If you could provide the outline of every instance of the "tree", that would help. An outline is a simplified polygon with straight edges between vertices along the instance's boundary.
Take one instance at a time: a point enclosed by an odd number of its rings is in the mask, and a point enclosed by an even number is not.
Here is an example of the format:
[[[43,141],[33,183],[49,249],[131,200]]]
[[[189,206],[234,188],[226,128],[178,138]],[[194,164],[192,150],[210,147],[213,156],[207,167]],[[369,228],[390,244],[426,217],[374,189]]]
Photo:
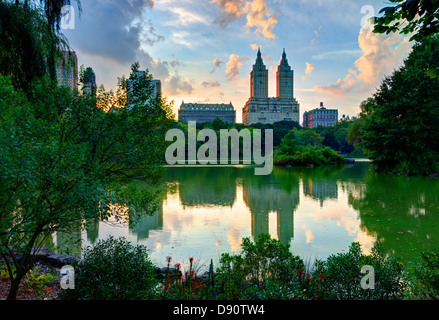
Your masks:
[[[55,86],[46,80],[36,81],[30,88],[31,95],[27,97],[13,86],[8,78],[0,76],[0,161],[0,232],[0,254],[7,266],[11,282],[8,299],[15,299],[22,278],[32,266],[33,256],[32,248],[37,247],[55,232],[66,232],[90,219],[106,219],[113,215],[120,220],[127,219],[127,210],[133,220],[141,213],[155,212],[158,189],[164,173],[161,163],[165,148],[164,136],[171,122],[169,118],[169,106],[159,99],[136,100],[136,104],[129,107],[120,105],[109,112],[107,106],[123,100],[112,93],[100,94],[94,99],[86,98],[68,89]],[[143,188],[134,188],[128,183],[136,180]],[[137,92],[148,98],[149,85],[143,93],[137,87]]]
[[[439,125],[439,78],[430,78],[425,74],[425,70],[432,67],[439,68],[439,36],[434,36],[425,39],[415,45],[412,52],[406,60],[401,68],[383,80],[380,87],[373,97],[375,102],[371,104],[373,110],[367,118],[361,131],[363,147],[368,151],[369,156],[377,170],[385,172],[398,172],[410,174],[431,174],[439,171],[439,148],[437,142],[439,138],[439,133],[437,129]]]
[[[364,125],[367,118],[376,107],[374,98],[369,97],[360,104],[360,109],[361,111],[359,116],[353,123],[349,128],[348,133],[347,139],[348,143],[353,145],[356,147],[360,147],[362,139],[362,135],[361,130]]]
[[[216,131],[218,131],[222,129],[229,129],[229,123],[226,122],[217,117],[217,118],[214,119],[211,124],[213,129]]]
[[[395,6],[384,7],[379,13],[384,13],[383,17],[375,17],[375,23],[374,32],[379,33],[384,33],[388,34],[392,32],[398,32],[404,34],[413,34],[410,40],[419,41],[431,35],[437,34],[439,31],[439,2],[434,0],[388,0],[392,3],[395,3]]]
[[[50,46],[50,50],[48,56],[48,69],[50,78],[54,81],[56,80],[56,60],[58,56],[59,50],[59,46],[57,46],[57,40],[60,36],[60,26],[62,15],[62,11],[63,7],[67,5],[71,5],[71,0],[39,0],[44,5],[44,9],[47,20],[47,32],[49,37],[48,42]],[[81,10],[81,4],[80,0],[76,0],[80,12]],[[26,4],[29,1],[25,1]]]
[[[79,71],[79,81],[81,85],[81,91],[85,93],[88,89],[90,91],[89,94],[94,95],[96,94],[96,89],[97,91],[95,80],[96,82],[96,78],[94,70],[90,67],[85,68],[85,66],[81,64]]]
[[[26,91],[33,80],[44,77],[47,73],[48,67],[48,55],[50,50],[48,40],[49,36],[47,32],[48,24],[41,11],[31,3],[26,2],[22,4],[8,1],[0,1],[0,74],[10,76],[14,85],[15,86]],[[60,36],[52,39],[62,46],[64,43]]]
[[[280,145],[281,143],[282,138],[290,131],[294,128],[301,129],[300,124],[294,121],[278,121],[280,122],[275,122],[273,125],[273,145],[276,146]]]
[[[324,139],[322,136],[315,131],[310,129],[306,129],[298,130],[295,127],[293,130],[294,138],[298,140],[298,145],[306,146],[309,145],[313,146],[322,147],[322,143]]]

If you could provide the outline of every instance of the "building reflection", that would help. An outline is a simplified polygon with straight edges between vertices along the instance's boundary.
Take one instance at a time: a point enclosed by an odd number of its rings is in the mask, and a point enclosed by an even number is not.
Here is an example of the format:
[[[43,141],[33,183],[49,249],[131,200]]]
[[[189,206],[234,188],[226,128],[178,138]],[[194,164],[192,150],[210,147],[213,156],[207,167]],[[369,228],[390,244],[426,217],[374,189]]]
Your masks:
[[[168,183],[178,183],[180,200],[183,207],[195,207],[202,206],[214,207],[218,206],[223,207],[232,207],[236,199],[236,179],[238,172],[238,168],[204,167],[202,168],[174,168],[168,172]]]
[[[58,254],[63,254],[72,255],[77,258],[81,257],[82,253],[82,243],[81,226],[79,225],[69,230],[61,231],[56,232],[56,249],[55,249]]]
[[[272,211],[277,213],[277,235],[281,243],[288,246],[291,240],[294,236],[294,213],[299,204],[299,180],[294,176],[293,172],[275,168],[274,175],[257,177],[259,176],[248,177],[242,181],[243,187],[243,199],[251,213],[251,230],[253,238],[257,239],[262,233],[269,234],[269,215]]]
[[[85,222],[85,228],[87,236],[87,240],[92,244],[95,244],[97,240],[99,237],[99,219],[90,219]]]
[[[325,200],[330,200],[338,198],[338,186],[337,182],[338,180],[337,176],[345,167],[332,167],[302,168],[299,171],[301,177],[303,181],[303,193],[304,195],[313,199],[319,201],[321,207],[323,207]]]
[[[333,180],[327,180],[329,181],[322,180],[318,180],[309,178],[303,181],[303,191],[304,195],[312,198],[320,202],[321,207],[323,207],[324,201],[330,199],[338,199],[338,193],[337,182]]]
[[[157,212],[155,214],[151,215],[144,214],[139,217],[135,222],[130,223],[131,227],[129,229],[130,233],[137,236],[137,241],[148,239],[150,234],[150,231],[155,230],[159,230],[163,229],[163,202],[165,201],[165,197],[162,202],[160,201]]]

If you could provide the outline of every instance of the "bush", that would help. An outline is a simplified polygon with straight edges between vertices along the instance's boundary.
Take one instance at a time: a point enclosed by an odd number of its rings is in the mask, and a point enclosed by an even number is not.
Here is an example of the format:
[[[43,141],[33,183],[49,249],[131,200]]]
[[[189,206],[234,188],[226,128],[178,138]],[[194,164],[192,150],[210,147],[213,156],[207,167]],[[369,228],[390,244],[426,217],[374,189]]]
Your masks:
[[[329,147],[321,148],[309,145],[305,146],[298,145],[296,139],[292,139],[291,132],[282,139],[282,143],[278,149],[274,157],[274,164],[278,166],[303,166],[312,165],[317,166],[334,165],[338,165],[346,163],[345,158]]]
[[[416,298],[423,299],[439,299],[439,248],[428,252],[423,252],[421,255],[421,261],[415,268],[415,274],[413,287]]]
[[[309,275],[302,281],[308,290],[311,299],[337,300],[378,300],[401,299],[404,297],[404,292],[407,286],[406,277],[404,272],[402,263],[398,262],[396,258],[390,257],[386,257],[382,248],[379,244],[375,245],[370,256],[362,255],[360,244],[354,242],[349,249],[349,252],[332,255],[325,261],[317,261],[313,275]],[[367,275],[361,272],[362,266],[373,266],[375,274],[375,289],[363,289],[361,285],[361,279]]]
[[[43,273],[40,267],[36,266],[27,273],[24,279],[24,288],[26,291],[36,293],[39,299],[44,299],[47,294],[49,285],[53,283],[55,279],[58,279],[58,277],[53,275],[50,273]]]
[[[273,296],[278,289],[278,298],[298,298],[299,294],[297,290],[297,271],[304,268],[304,264],[301,258],[292,254],[287,247],[283,245],[280,241],[270,238],[270,235],[263,234],[258,237],[257,243],[253,243],[250,238],[243,238],[241,254],[232,256],[228,254],[223,254],[220,260],[220,268],[217,270],[218,274],[216,278],[218,285],[217,289],[219,298],[228,299],[241,299],[244,297],[248,299],[261,299],[264,297]]]
[[[75,290],[63,290],[61,298],[66,299],[101,300],[133,300],[150,299],[155,296],[155,290],[159,282],[155,278],[155,267],[151,262],[146,251],[146,247],[141,245],[133,246],[124,238],[115,239],[111,237],[106,240],[99,240],[95,246],[86,248],[82,259],[73,266],[75,270]]]

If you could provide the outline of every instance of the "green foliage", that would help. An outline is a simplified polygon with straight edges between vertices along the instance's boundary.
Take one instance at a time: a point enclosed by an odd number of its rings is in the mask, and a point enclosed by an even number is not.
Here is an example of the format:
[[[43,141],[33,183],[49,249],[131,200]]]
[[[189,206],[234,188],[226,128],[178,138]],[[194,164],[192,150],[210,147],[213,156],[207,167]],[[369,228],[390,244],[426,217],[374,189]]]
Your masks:
[[[340,299],[373,300],[404,299],[407,282],[403,266],[396,258],[386,257],[381,247],[377,245],[373,248],[370,255],[363,255],[359,243],[353,243],[347,253],[334,254],[325,260],[317,260],[313,269],[305,272],[305,264],[301,258],[292,254],[288,248],[266,234],[262,234],[255,243],[249,238],[243,238],[241,253],[236,255],[222,254],[220,261],[220,266],[213,277],[212,267],[207,279],[193,278],[191,283],[197,288],[189,287],[187,275],[176,282],[172,280],[165,282],[163,287],[167,297],[187,299],[190,292],[190,299],[249,300],[289,300],[316,299],[329,300]],[[365,275],[360,270],[366,265],[373,267],[375,274],[375,290],[370,290],[361,288],[361,280]]]
[[[279,294],[291,298],[296,296],[297,291],[295,285],[298,270],[304,267],[304,263],[298,256],[294,256],[279,240],[271,239],[269,235],[261,234],[255,243],[249,238],[243,238],[241,254],[237,255],[223,254],[220,260],[220,266],[217,271],[218,291],[218,295],[219,299],[240,299],[243,297],[255,299],[270,295],[275,287],[284,287],[284,290],[280,291]]]
[[[90,85],[93,80],[94,78],[95,80],[95,74],[94,70],[90,67],[87,67],[87,68],[83,65],[81,65],[79,71],[78,78],[79,76],[79,81],[81,85],[81,89],[84,93],[86,86]],[[93,87],[92,89],[91,87],[91,94],[95,96],[97,87]]]
[[[65,88],[57,87],[45,80],[37,81],[32,84],[27,95],[14,88],[8,78],[0,76],[0,170],[0,253],[2,257],[11,256],[10,262],[14,264],[12,248],[26,257],[16,266],[17,276],[12,276],[11,297],[13,298],[21,279],[29,269],[32,261],[31,248],[37,246],[56,230],[67,230],[90,219],[107,220],[111,215],[118,219],[130,218],[125,211],[147,214],[155,212],[161,179],[165,172],[161,165],[165,144],[164,136],[170,124],[168,105],[165,100],[155,99],[143,100],[127,108],[119,90],[117,94],[101,92],[94,98],[86,97]],[[136,86],[137,97],[150,97],[150,86],[139,80],[145,91]],[[140,180],[145,186],[135,192],[128,182],[134,179]]]
[[[412,52],[406,60],[403,67],[397,70],[383,81],[380,88],[374,95],[373,110],[365,120],[360,130],[362,138],[361,143],[367,152],[374,165],[375,169],[382,172],[395,172],[420,175],[435,173],[439,167],[439,147],[437,143],[439,136],[439,111],[437,102],[439,95],[439,78],[429,78],[424,71],[432,67],[439,68],[439,36],[433,36],[415,45]]]
[[[298,140],[297,141],[298,145],[305,146],[309,146],[322,147],[322,143],[324,139],[324,137],[323,137],[314,130],[308,129],[306,128],[301,130],[297,130],[296,127],[293,131],[294,138]]]
[[[395,6],[384,7],[379,13],[385,13],[382,17],[375,18],[376,24],[374,28],[374,32],[379,33],[384,33],[388,34],[392,32],[398,32],[402,34],[412,34],[411,40],[421,41],[428,36],[439,33],[439,2],[432,0],[406,0],[402,1],[398,0],[389,0],[391,4],[395,2]]]
[[[430,251],[421,253],[421,260],[419,264],[415,267],[414,275],[413,292],[415,298],[420,299],[428,299],[439,300],[439,249],[437,248]]]
[[[75,290],[62,290],[62,299],[95,300],[129,300],[150,299],[154,297],[158,282],[155,278],[155,268],[148,256],[146,247],[141,245],[132,246],[124,237],[116,239],[111,237],[106,240],[100,240],[92,247],[87,247],[84,252],[82,259],[73,266],[75,270]]]
[[[47,293],[47,288],[53,283],[55,279],[59,278],[50,273],[42,273],[40,267],[36,266],[28,272],[24,279],[24,289],[29,292],[35,292],[39,298],[39,299],[43,299]]]
[[[313,165],[318,166],[343,164],[346,162],[344,157],[339,154],[329,147],[321,148],[309,145],[305,146],[298,145],[298,140],[293,139],[293,135],[290,131],[282,140],[282,142],[274,156],[274,164],[280,166],[302,166]]]
[[[56,58],[59,52],[68,48],[67,40],[64,35],[51,29],[49,19],[47,15],[52,7],[59,7],[57,13],[49,13],[53,16],[57,14],[59,20],[61,7],[65,1],[46,1],[48,5],[45,13],[38,4],[32,1],[0,1],[0,74],[10,76],[15,87],[28,91],[30,84],[37,79],[41,79],[51,73],[56,76],[55,72]]]
[[[313,275],[309,275],[303,282],[306,283],[312,299],[337,300],[378,300],[401,299],[404,297],[404,292],[407,286],[406,276],[403,270],[403,265],[395,258],[386,256],[379,244],[375,245],[370,255],[363,255],[359,243],[353,243],[347,253],[341,253],[332,255],[325,260],[317,260],[313,271]],[[361,273],[362,266],[373,266],[375,274],[375,290],[361,288],[361,280],[366,274]]]

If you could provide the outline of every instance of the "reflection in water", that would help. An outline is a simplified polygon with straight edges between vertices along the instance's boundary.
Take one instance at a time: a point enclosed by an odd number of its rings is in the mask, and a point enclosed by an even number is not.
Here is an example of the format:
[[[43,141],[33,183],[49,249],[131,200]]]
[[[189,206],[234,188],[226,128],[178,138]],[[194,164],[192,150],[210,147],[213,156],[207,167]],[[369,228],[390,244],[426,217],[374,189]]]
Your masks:
[[[391,254],[401,258],[406,261],[414,261],[419,253],[430,249],[438,245],[439,241],[439,180],[425,177],[407,177],[370,173],[364,179],[365,185],[354,193],[349,194],[349,204],[359,212],[361,220],[360,226],[369,234],[375,236]]]
[[[241,183],[243,190],[243,199],[251,213],[251,232],[254,239],[257,239],[260,234],[269,234],[269,213],[274,211],[277,215],[277,238],[285,245],[289,245],[294,233],[294,213],[299,204],[299,182],[295,176],[286,171],[275,168],[273,175],[267,176],[261,176],[247,175],[241,178]]]
[[[436,246],[439,240],[439,180],[423,177],[403,177],[369,173],[369,163],[356,162],[356,164],[340,167],[308,168],[275,168],[270,176],[254,176],[254,168],[245,166],[217,167],[179,167],[167,168],[167,191],[157,214],[143,217],[135,226],[93,221],[87,221],[85,231],[82,235],[83,245],[93,244],[99,239],[104,239],[111,235],[116,237],[123,236],[132,242],[147,245],[154,263],[162,265],[168,255],[175,257],[174,261],[183,261],[192,255],[208,263],[212,257],[216,262],[222,252],[239,252],[242,238],[250,236],[256,239],[261,233],[269,233],[304,258],[325,258],[331,254],[346,250],[353,241],[359,242],[367,253],[378,239],[389,253],[402,258],[406,261],[416,259],[420,251]],[[57,248],[70,248],[71,253],[80,254],[80,247],[74,246],[75,240],[81,237],[78,231],[68,236],[57,235]]]

